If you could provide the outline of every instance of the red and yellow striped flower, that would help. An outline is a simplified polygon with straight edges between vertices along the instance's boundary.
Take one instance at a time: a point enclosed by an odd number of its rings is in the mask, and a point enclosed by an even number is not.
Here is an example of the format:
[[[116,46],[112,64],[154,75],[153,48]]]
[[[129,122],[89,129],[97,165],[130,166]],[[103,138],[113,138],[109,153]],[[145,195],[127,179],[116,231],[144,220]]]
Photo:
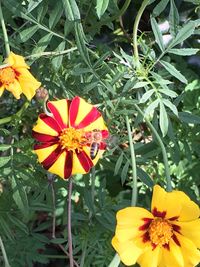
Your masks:
[[[51,101],[46,104],[51,114],[47,115],[42,113],[39,117],[36,125],[33,129],[33,136],[39,143],[34,146],[35,153],[37,154],[39,162],[42,164],[45,169],[52,173],[56,174],[65,179],[69,178],[70,176],[78,173],[83,174],[87,173],[96,164],[106,147],[105,139],[108,138],[109,133],[100,112],[95,107],[79,97],[75,97],[71,100],[64,99],[55,101]],[[98,147],[97,154],[93,160],[91,157],[91,146],[94,142],[98,142]],[[92,132],[98,132],[98,135],[101,135],[101,139],[95,140],[92,139]]]
[[[23,57],[15,54],[12,51],[9,56],[5,61],[5,65],[0,67],[0,96],[2,95],[5,89],[9,91],[13,94],[15,98],[19,99],[22,93],[26,96],[28,100],[31,100],[35,94],[36,90],[37,89],[38,89],[41,84],[41,83],[36,80],[29,71],[28,69],[30,68],[25,62]]]
[[[123,263],[129,266],[139,262],[141,267],[192,267],[197,265],[200,261],[200,253],[198,249],[200,246],[200,221],[199,217],[200,213],[199,207],[184,193],[180,191],[164,192],[166,191],[157,185],[154,188],[151,208],[151,212],[145,209],[138,207],[130,207],[120,210],[117,214],[117,224],[115,236],[112,240],[112,245],[118,253]]]

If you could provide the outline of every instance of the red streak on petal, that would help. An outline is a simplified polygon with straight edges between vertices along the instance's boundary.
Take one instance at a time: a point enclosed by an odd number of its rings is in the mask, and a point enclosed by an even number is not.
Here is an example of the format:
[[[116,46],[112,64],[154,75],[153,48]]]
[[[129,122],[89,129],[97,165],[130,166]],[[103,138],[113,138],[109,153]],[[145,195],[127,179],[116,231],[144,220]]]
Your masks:
[[[152,211],[152,214],[156,217],[158,217],[165,218],[166,214],[166,211],[162,211],[162,212],[157,210],[157,209],[155,206]]]
[[[43,113],[44,114],[40,114],[39,116],[42,121],[54,130],[59,133],[62,129],[60,127],[54,118],[50,117]]]
[[[153,251],[157,246],[157,245],[153,243],[151,243],[152,249]]]
[[[170,218],[167,220],[173,221],[178,220],[179,216],[175,216]]]
[[[66,151],[65,165],[64,168],[64,179],[68,179],[71,175],[72,171],[72,152],[68,151]]]
[[[62,151],[60,146],[59,146],[52,152],[51,153],[43,162],[42,160],[41,164],[42,164],[44,168],[48,170],[55,162],[61,154],[64,151]]]
[[[49,109],[53,115],[55,119],[62,129],[66,128],[67,127],[69,126],[64,123],[60,114],[56,107],[52,104],[54,103],[48,102],[47,105]],[[68,110],[66,110],[66,116],[68,116]],[[67,104],[69,104],[67,99],[66,98]],[[65,114],[62,115],[65,116]]]
[[[103,139],[107,139],[109,136],[109,131],[107,130],[103,130],[101,131],[102,137]]]
[[[33,139],[34,137],[37,141],[42,142],[54,142],[54,143],[58,141],[59,139],[59,138],[54,136],[43,134],[33,131],[32,132]]]
[[[177,225],[172,224],[172,226],[173,230],[179,233],[180,233],[181,227]]]
[[[79,108],[80,102],[80,98],[78,97],[74,97],[71,102],[69,109],[69,116],[70,126],[76,128],[75,123],[77,116]]]
[[[96,107],[92,107],[92,109],[90,111],[83,119],[77,126],[76,124],[76,128],[80,129],[86,127],[98,119],[101,115],[99,111],[98,111]]]
[[[176,235],[174,233],[172,237],[172,238],[177,245],[180,246],[181,246],[181,245]]]
[[[146,231],[142,236],[142,241],[145,243],[149,241],[150,241],[150,237],[148,231]]]
[[[142,221],[143,219],[144,223],[143,225],[139,227],[139,230],[143,231],[148,229],[153,219],[149,218],[143,218]]]
[[[21,75],[20,72],[13,68],[12,68],[15,73],[16,78],[17,78]]]
[[[99,145],[99,149],[101,150],[105,150],[107,146],[108,145],[104,142],[101,142]]]
[[[93,167],[93,163],[89,156],[83,151],[78,152],[80,153],[76,152],[76,154],[78,158],[80,163],[85,171],[85,172],[89,172],[89,170]]]
[[[34,150],[36,150],[46,148],[51,146],[57,143],[55,142],[51,142],[53,143],[48,142],[47,143],[37,144],[34,145]]]
[[[164,244],[163,247],[164,248],[168,250],[169,252],[170,250],[169,242],[168,244]]]

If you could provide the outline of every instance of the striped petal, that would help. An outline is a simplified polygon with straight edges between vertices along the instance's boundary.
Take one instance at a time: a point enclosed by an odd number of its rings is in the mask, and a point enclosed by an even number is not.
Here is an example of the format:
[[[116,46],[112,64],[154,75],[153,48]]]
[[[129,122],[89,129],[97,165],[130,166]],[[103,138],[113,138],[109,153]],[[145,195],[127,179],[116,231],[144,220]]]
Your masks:
[[[49,142],[54,143],[59,141],[59,138],[56,136],[57,137],[45,134],[41,134],[37,132],[33,131],[32,132],[33,139],[34,137],[37,141],[42,142]]]
[[[60,126],[63,129],[67,127],[68,127],[69,122],[68,124],[69,119],[68,117],[70,101],[66,99],[62,99],[62,100],[55,101],[51,101],[47,103],[47,105],[52,114],[53,114],[54,118]]]
[[[33,131],[43,134],[51,135],[54,136],[58,136],[58,135],[61,130],[60,126],[57,123],[53,118],[48,116],[45,114],[40,114],[40,115],[37,122],[36,126],[34,126]]]
[[[45,144],[39,145],[35,145],[34,148],[34,150],[38,157],[39,162],[42,163],[52,152],[53,154],[53,152],[58,146],[58,144],[51,144],[51,145],[47,143]]]
[[[0,88],[0,97],[1,97],[5,89],[4,85],[1,85]]]
[[[103,119],[100,112],[97,109],[97,108],[90,104],[86,102],[86,101],[79,97],[75,97],[72,101],[70,107],[69,113],[70,121],[70,125],[75,128],[79,129],[84,128],[85,131],[90,131],[96,129],[107,129],[105,126]]]
[[[46,170],[49,170],[54,164],[60,156],[62,153],[61,147],[60,146],[56,146],[58,147],[48,155],[49,156],[45,158],[41,163]]]
[[[79,174],[77,173],[83,174],[87,173],[93,167],[93,163],[89,156],[84,152],[86,151],[80,151],[79,153],[77,152],[73,154],[73,164],[72,175],[75,174]]]

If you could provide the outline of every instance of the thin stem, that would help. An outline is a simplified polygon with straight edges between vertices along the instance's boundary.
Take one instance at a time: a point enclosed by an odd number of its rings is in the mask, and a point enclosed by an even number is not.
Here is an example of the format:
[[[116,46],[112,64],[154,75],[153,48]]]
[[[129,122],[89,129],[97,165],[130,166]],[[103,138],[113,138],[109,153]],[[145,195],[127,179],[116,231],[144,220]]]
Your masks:
[[[92,206],[94,206],[94,199],[95,195],[94,197],[95,193],[95,177],[96,179],[95,174],[95,167],[93,167],[91,171],[91,192]],[[89,215],[89,220],[92,216],[92,210],[90,210]]]
[[[42,52],[30,55],[25,57],[25,59],[34,58],[38,58],[44,56],[57,56],[67,54],[73,51],[77,50],[77,47],[73,47],[71,48],[66,50],[60,51],[52,51]]]
[[[5,265],[5,267],[10,267],[10,266],[7,256],[3,242],[1,236],[0,237],[0,247],[2,252]]]
[[[116,253],[108,267],[117,266],[119,266],[120,262],[120,258],[118,254]]]
[[[65,249],[62,244],[58,244],[57,246],[66,254],[69,259],[69,254]],[[77,267],[79,267],[78,263],[74,260],[74,265]]]
[[[21,108],[17,113],[12,115],[13,116],[10,116],[0,119],[0,125],[10,122],[11,120],[17,117],[20,117],[21,115],[24,111],[25,110],[27,109],[30,103],[31,102],[25,102],[23,106]]]
[[[55,191],[53,181],[50,182],[50,183],[52,194],[52,210],[53,208],[52,215],[52,237],[53,239],[57,237],[55,236],[56,220],[56,211],[55,196]]]
[[[163,160],[165,168],[165,172],[167,183],[167,190],[168,192],[172,191],[171,179],[170,174],[170,170],[168,160],[167,153],[164,145],[161,138],[160,137],[158,133],[154,127],[151,123],[144,115],[144,114],[137,104],[134,104],[134,105],[136,109],[142,116],[145,120],[147,124],[155,136],[161,148],[162,153],[163,157]]]
[[[132,174],[132,178],[133,182],[132,187],[132,193],[131,206],[135,206],[137,201],[137,177],[136,160],[135,153],[133,143],[132,133],[130,125],[128,116],[125,117],[126,123],[128,134],[129,143],[130,147],[131,156]]]
[[[68,187],[68,241],[69,253],[70,267],[74,267],[73,252],[72,241],[71,224],[71,202],[72,188],[73,182],[72,178],[73,177],[69,178]]]
[[[4,38],[5,48],[6,52],[6,56],[8,57],[10,53],[10,49],[8,37],[7,33],[4,19],[2,10],[2,6],[1,4],[2,0],[0,0],[0,17],[2,29]]]
[[[139,23],[142,15],[145,9],[149,2],[149,0],[144,0],[139,10],[135,19],[133,30],[133,43],[134,53],[134,57],[136,65],[136,68],[138,68],[140,64],[139,59],[138,46],[137,39],[137,35]]]

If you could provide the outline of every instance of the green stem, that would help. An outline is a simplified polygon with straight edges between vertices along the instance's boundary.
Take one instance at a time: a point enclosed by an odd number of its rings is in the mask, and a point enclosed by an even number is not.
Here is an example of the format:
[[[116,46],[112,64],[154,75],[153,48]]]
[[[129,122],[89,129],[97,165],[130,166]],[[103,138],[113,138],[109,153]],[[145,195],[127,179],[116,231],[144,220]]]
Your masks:
[[[8,37],[7,33],[4,19],[3,15],[2,8],[1,4],[2,0],[0,0],[0,17],[2,29],[4,38],[5,45],[6,55],[8,57],[10,53],[10,49]]]
[[[165,172],[167,183],[167,190],[168,192],[172,191],[171,179],[170,175],[170,171],[168,161],[167,153],[164,145],[162,141],[162,140],[154,127],[151,123],[144,115],[144,114],[137,104],[134,104],[134,105],[136,109],[142,116],[145,120],[147,124],[151,130],[152,132],[155,136],[161,148],[162,153],[163,157],[163,161],[165,166]]]
[[[5,267],[10,267],[10,266],[7,256],[3,242],[1,236],[0,237],[0,246],[2,253],[5,265]]]
[[[126,123],[128,134],[129,143],[130,147],[131,156],[132,174],[133,183],[132,186],[132,193],[131,206],[135,206],[137,201],[137,177],[136,160],[135,153],[133,143],[132,133],[130,125],[128,116],[125,117]]]
[[[24,111],[25,110],[26,110],[30,103],[29,102],[25,102],[21,109],[15,114],[11,116],[10,116],[0,119],[0,125],[4,124],[9,122],[16,117],[20,117],[21,115]]]
[[[140,64],[139,59],[138,46],[137,39],[137,35],[139,23],[142,15],[145,9],[149,2],[149,0],[144,0],[139,10],[135,19],[133,30],[133,43],[134,53],[134,57],[136,65],[136,68],[138,68]]]
[[[91,194],[92,206],[94,207],[95,192],[95,178],[96,180],[95,171],[95,167],[93,167],[91,171]],[[91,209],[89,212],[89,219],[91,219],[93,212]]]
[[[115,256],[114,256],[112,261],[111,262],[108,267],[114,267],[119,266],[120,262],[120,258],[118,254],[116,252]]]

